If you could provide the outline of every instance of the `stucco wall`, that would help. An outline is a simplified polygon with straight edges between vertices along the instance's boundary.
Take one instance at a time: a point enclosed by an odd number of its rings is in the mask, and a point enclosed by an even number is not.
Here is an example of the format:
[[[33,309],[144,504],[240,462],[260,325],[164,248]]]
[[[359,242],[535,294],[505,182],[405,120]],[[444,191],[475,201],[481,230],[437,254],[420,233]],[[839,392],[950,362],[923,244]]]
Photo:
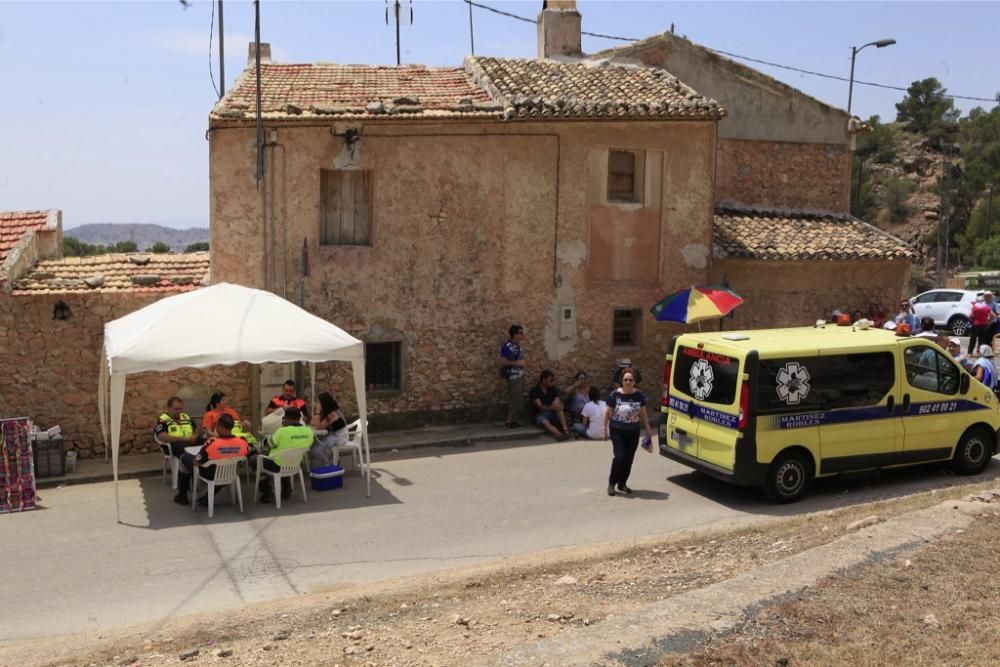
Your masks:
[[[463,123],[367,124],[363,128],[361,167],[374,170],[374,215],[371,247],[327,247],[319,245],[319,169],[331,167],[344,142],[326,127],[278,127],[278,142],[284,147],[287,173],[281,175],[279,148],[276,193],[287,192],[277,209],[286,211],[288,241],[288,295],[297,299],[303,238],[308,248],[311,274],[306,280],[305,307],[365,340],[403,338],[404,390],[396,395],[369,395],[373,424],[387,414],[475,408],[481,418],[495,410],[502,394],[495,361],[511,321],[527,326],[527,374],[532,383],[543,368],[554,369],[562,385],[577,369],[587,369],[606,386],[616,357],[626,356],[650,370],[661,367],[663,348],[678,327],[654,323],[645,313],[666,291],[707,279],[710,261],[714,158],[714,124],[706,122],[642,123]],[[590,232],[598,199],[590,182],[607,176],[591,173],[594,151],[620,148],[662,151],[655,235],[638,235],[626,230],[610,242],[620,244],[626,262],[656,257],[654,279],[630,282],[594,280],[589,267],[596,242]],[[254,131],[251,127],[216,128],[210,134],[212,280],[259,285],[261,246],[260,203],[254,181]],[[640,308],[644,314],[638,347],[611,348],[613,309]],[[320,368],[320,389],[329,382],[350,412],[354,406],[346,371]],[[575,307],[575,322],[559,330],[560,306]],[[286,261],[279,245],[279,267]]]
[[[723,139],[719,141],[716,199],[720,203],[736,204],[766,208],[815,209],[849,213],[850,192],[851,154],[844,145]]]
[[[712,271],[713,282],[720,283],[725,276],[730,287],[746,299],[733,318],[726,318],[725,329],[743,329],[809,325],[820,319],[828,319],[834,309],[851,312],[859,309],[866,317],[879,310],[892,315],[894,305],[905,295],[911,270],[907,260],[877,262],[863,261],[781,262],[723,259],[715,262]]]
[[[66,449],[75,448],[85,457],[103,456],[103,443],[98,413],[97,390],[104,324],[151,303],[156,298],[139,294],[65,294],[58,295],[16,296],[0,295],[0,349],[4,358],[0,368],[0,416],[29,416],[41,427],[62,426]],[[121,453],[153,451],[152,429],[158,415],[164,411],[166,399],[175,394],[200,399],[186,401],[185,409],[194,416],[203,414],[205,398],[215,389],[227,392],[230,404],[241,414],[249,414],[249,368],[243,365],[200,370],[186,369],[168,373],[147,373],[129,376],[125,398],[121,439]],[[60,300],[70,307],[72,318],[66,321],[53,319],[53,307]]]
[[[845,111],[827,104],[744,65],[718,55],[679,36],[667,33],[621,50],[615,60],[665,68],[700,93],[719,101],[727,109],[728,115],[719,123],[719,137],[727,139],[759,140],[848,145],[849,140],[846,130],[849,117]]]

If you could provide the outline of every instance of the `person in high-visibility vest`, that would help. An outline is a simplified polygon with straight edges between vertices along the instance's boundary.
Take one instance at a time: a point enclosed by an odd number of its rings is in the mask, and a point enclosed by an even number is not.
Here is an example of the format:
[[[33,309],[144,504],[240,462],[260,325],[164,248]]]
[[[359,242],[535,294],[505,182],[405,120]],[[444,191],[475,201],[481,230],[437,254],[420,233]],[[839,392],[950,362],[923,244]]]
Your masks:
[[[256,445],[256,438],[242,426],[238,413],[226,403],[226,395],[221,392],[212,393],[203,418],[202,425],[207,437],[218,435],[215,429],[219,417],[224,414],[230,415],[234,421],[234,425],[232,429],[232,435],[244,438],[252,446]]]
[[[310,412],[306,401],[297,395],[296,386],[295,382],[290,379],[283,384],[282,393],[273,397],[266,408],[265,414],[269,414],[280,408],[286,409],[291,408],[296,408],[308,423]]]
[[[154,429],[154,434],[157,440],[169,447],[173,456],[180,458],[184,453],[184,447],[196,445],[199,440],[193,423],[189,415],[183,411],[184,407],[182,399],[173,395],[167,402],[167,411],[160,415]]]
[[[262,464],[264,469],[274,472],[280,471],[280,466],[286,463],[294,464],[296,461],[285,461],[280,453],[284,450],[302,448],[309,449],[315,440],[313,429],[302,424],[302,415],[296,407],[290,407],[285,410],[282,420],[282,425],[270,438],[271,447],[268,453],[269,459],[263,459]],[[261,480],[261,503],[275,502],[269,476]],[[291,494],[292,490],[291,479],[287,484],[283,484],[281,490],[281,499],[287,499]],[[304,452],[300,457],[299,463],[306,454]]]
[[[199,467],[208,461],[236,457],[252,457],[256,452],[243,438],[236,436],[231,432],[235,422],[229,414],[222,414],[216,424],[216,431],[218,435],[210,439],[205,443],[197,454],[184,453],[180,459],[177,493],[174,498],[174,502],[183,505],[188,505],[187,495],[189,491],[194,468]],[[199,474],[205,479],[213,479],[215,474],[215,466],[210,466],[201,470]],[[207,494],[201,498],[197,499],[200,505],[207,505]]]

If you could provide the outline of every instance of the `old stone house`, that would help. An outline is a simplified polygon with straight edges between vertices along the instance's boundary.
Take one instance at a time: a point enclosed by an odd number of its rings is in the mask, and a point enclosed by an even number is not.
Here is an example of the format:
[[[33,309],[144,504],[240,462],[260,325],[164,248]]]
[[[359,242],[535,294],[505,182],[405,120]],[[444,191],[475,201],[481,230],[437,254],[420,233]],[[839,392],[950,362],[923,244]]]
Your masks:
[[[60,212],[0,214],[0,381],[0,415],[29,415],[42,425],[61,424],[84,455],[101,454],[95,390],[103,324],[164,296],[222,280],[271,289],[366,340],[373,427],[417,423],[426,417],[486,420],[499,413],[498,350],[512,321],[527,326],[528,377],[551,367],[563,384],[580,368],[606,387],[616,358],[629,356],[646,374],[645,389],[655,397],[664,348],[682,326],[653,322],[647,309],[667,292],[689,285],[726,280],[747,299],[731,326],[771,326],[811,322],[834,307],[860,307],[897,298],[907,279],[910,252],[901,242],[846,214],[853,123],[844,113],[682,39],[666,34],[591,57],[580,53],[581,18],[573,2],[549,2],[538,18],[538,60],[474,57],[450,68],[271,63],[262,48],[262,123],[255,120],[255,68],[252,62],[209,115],[211,253],[62,258]],[[149,425],[168,396],[179,393],[196,416],[209,390],[224,389],[241,414],[259,414],[261,403],[292,369],[237,367],[143,375],[130,382],[123,428],[123,451],[151,450]],[[332,387],[349,413],[354,405],[350,380],[333,367],[320,369],[320,388]]]
[[[806,322],[825,316],[835,308],[868,312],[891,309],[908,288],[913,251],[907,244],[849,215],[852,156],[857,135],[867,129],[858,119],[769,76],[668,31],[634,43],[594,54],[587,59],[664,68],[726,107],[728,114],[719,122],[716,153],[713,282],[725,281],[747,299],[730,325],[742,327],[769,326]]]

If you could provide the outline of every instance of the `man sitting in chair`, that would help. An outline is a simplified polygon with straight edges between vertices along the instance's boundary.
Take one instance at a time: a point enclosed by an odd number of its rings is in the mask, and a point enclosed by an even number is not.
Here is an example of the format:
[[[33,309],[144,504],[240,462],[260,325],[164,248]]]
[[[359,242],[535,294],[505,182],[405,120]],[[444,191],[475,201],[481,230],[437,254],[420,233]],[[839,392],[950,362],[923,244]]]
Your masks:
[[[285,410],[282,420],[282,425],[270,438],[271,447],[268,453],[268,458],[261,459],[263,469],[273,472],[279,472],[282,464],[281,451],[291,449],[304,448],[308,450],[313,443],[315,437],[312,428],[302,425],[302,415],[298,408],[288,406]],[[260,483],[261,495],[260,502],[265,503],[274,502],[274,496],[269,476],[265,476]],[[291,496],[292,484],[282,484],[281,496],[283,501]]]
[[[197,454],[184,453],[180,458],[177,493],[173,501],[184,506],[188,504],[187,494],[188,494],[194,469],[209,461],[237,457],[249,457],[256,453],[243,438],[233,435],[234,420],[229,414],[223,414],[218,419],[215,426],[217,435],[206,442]],[[215,466],[209,466],[199,471],[201,478],[210,480],[215,478]],[[207,505],[207,494],[198,500],[199,505]]]
[[[305,400],[297,395],[296,383],[292,380],[288,378],[282,386],[282,393],[275,396],[271,399],[265,410],[265,414],[269,414],[280,408],[288,409],[293,408],[297,409],[301,415],[305,415],[307,422],[311,413]]]
[[[180,458],[184,453],[185,447],[196,445],[198,438],[194,425],[189,415],[183,411],[183,401],[176,395],[167,400],[167,411],[159,416],[157,423],[154,428],[154,436],[160,442],[168,446],[173,456]]]

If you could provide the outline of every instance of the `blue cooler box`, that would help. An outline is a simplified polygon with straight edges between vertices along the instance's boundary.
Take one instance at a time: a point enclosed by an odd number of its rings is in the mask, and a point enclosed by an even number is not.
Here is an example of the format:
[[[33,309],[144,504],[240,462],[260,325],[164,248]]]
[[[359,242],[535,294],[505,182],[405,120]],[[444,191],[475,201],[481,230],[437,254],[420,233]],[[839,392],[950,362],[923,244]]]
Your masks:
[[[310,473],[312,490],[321,491],[341,488],[343,484],[344,469],[335,465],[314,468]]]

